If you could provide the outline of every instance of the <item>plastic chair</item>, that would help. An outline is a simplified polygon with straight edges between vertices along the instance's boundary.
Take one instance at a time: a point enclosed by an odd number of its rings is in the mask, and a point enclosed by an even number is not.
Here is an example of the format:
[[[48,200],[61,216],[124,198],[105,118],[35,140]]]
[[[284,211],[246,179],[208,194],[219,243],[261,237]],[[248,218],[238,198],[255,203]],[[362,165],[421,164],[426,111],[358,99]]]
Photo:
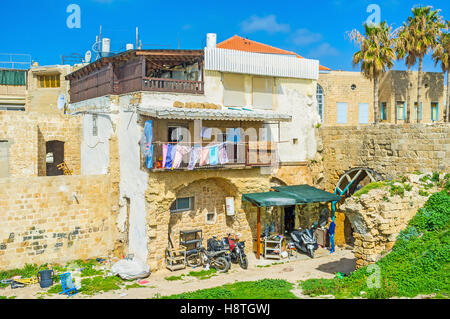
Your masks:
[[[61,279],[62,290],[63,291],[58,294],[67,294],[69,297],[74,295],[78,293],[78,291],[74,284],[70,271],[66,273],[60,275]]]

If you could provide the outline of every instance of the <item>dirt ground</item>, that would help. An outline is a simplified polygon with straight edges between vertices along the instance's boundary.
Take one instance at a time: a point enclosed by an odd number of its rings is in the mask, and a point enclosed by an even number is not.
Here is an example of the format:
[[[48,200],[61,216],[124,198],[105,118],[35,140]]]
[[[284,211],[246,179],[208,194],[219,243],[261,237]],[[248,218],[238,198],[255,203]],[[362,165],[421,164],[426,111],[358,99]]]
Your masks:
[[[163,296],[215,287],[238,281],[254,281],[264,279],[283,279],[296,284],[298,280],[314,278],[333,278],[336,272],[348,273],[354,270],[356,261],[351,250],[342,248],[337,250],[333,255],[323,248],[316,251],[316,256],[313,260],[305,255],[299,254],[294,258],[279,260],[257,260],[254,254],[249,254],[249,266],[247,270],[240,269],[239,265],[233,264],[229,272],[201,280],[191,276],[185,276],[182,280],[168,281],[164,277],[177,276],[194,270],[188,267],[183,270],[172,272],[166,269],[152,273],[146,280],[150,281],[145,287],[116,290],[91,296],[87,296],[80,293],[69,298],[72,299],[86,298],[95,299],[142,299],[151,298],[158,294]],[[9,297],[14,296],[18,299],[37,299],[45,290],[37,284],[23,288],[12,289],[8,287],[0,290],[0,295]],[[42,295],[46,299],[68,299],[66,295]],[[302,298],[307,298],[296,289],[293,293]],[[282,262],[283,264],[270,265],[270,267],[260,267],[262,266]]]

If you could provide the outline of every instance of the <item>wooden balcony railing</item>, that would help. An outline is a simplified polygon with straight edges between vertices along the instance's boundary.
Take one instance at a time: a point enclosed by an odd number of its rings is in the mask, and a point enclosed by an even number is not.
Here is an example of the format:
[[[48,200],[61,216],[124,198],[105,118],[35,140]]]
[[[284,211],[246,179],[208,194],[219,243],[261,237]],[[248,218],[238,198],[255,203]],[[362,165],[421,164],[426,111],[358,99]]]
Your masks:
[[[153,78],[143,77],[143,90],[169,92],[183,93],[204,94],[204,85],[203,81],[181,80],[162,78]]]

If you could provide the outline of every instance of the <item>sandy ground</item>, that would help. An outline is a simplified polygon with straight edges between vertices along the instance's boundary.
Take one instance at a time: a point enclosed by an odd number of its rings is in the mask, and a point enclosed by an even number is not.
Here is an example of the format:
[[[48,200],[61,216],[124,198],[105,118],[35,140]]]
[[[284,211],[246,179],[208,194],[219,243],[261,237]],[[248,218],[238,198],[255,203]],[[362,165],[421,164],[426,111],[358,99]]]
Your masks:
[[[153,273],[147,278],[149,282],[145,287],[116,290],[91,296],[85,296],[80,293],[69,298],[77,299],[81,298],[100,299],[140,299],[151,298],[158,294],[162,296],[214,287],[238,281],[254,281],[264,279],[283,279],[296,284],[298,280],[314,278],[333,278],[336,272],[348,273],[354,270],[356,261],[350,249],[337,249],[335,253],[331,254],[326,249],[319,249],[314,259],[302,254],[297,254],[295,258],[279,260],[256,260],[254,254],[249,254],[249,268],[245,270],[241,269],[239,265],[233,264],[229,272],[224,274],[219,274],[208,279],[201,280],[191,276],[186,276],[183,280],[169,281],[164,277],[177,276],[194,270],[189,267],[183,270],[172,272],[166,269]],[[37,284],[23,288],[12,289],[8,287],[0,290],[0,295],[9,297],[14,296],[18,299],[37,299],[45,290]],[[68,299],[65,295],[42,296],[46,299]],[[268,267],[256,267],[258,266],[283,262],[283,264],[272,265]],[[295,295],[305,298],[299,290],[294,290]]]

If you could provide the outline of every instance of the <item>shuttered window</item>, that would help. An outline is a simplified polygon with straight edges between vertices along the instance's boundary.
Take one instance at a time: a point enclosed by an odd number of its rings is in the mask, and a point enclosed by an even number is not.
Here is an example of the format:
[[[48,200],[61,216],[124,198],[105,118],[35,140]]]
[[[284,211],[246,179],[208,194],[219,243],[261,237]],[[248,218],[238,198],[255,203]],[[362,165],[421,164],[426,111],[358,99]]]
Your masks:
[[[347,103],[339,102],[337,104],[337,123],[339,124],[343,124],[347,123]]]
[[[59,88],[60,86],[60,75],[58,74],[55,74],[51,75],[39,75],[37,76],[38,80],[38,87],[41,88]]]
[[[253,77],[252,83],[253,95],[253,103],[252,103],[255,108],[266,109],[272,109],[272,97],[274,82],[274,78],[258,77]]]
[[[432,102],[431,105],[431,120],[434,121],[438,121],[439,119],[439,110],[438,103],[434,102]]]
[[[359,103],[359,109],[358,107],[359,113],[359,123],[362,124],[368,124],[369,120],[369,110],[369,104],[367,103]]]
[[[245,106],[245,90],[244,75],[239,74],[235,74],[223,73],[224,99],[224,106]]]
[[[417,120],[417,102],[414,103],[414,107],[413,116],[414,120]],[[423,106],[421,102],[420,115],[420,120],[422,120],[422,113],[423,109],[422,106]]]

